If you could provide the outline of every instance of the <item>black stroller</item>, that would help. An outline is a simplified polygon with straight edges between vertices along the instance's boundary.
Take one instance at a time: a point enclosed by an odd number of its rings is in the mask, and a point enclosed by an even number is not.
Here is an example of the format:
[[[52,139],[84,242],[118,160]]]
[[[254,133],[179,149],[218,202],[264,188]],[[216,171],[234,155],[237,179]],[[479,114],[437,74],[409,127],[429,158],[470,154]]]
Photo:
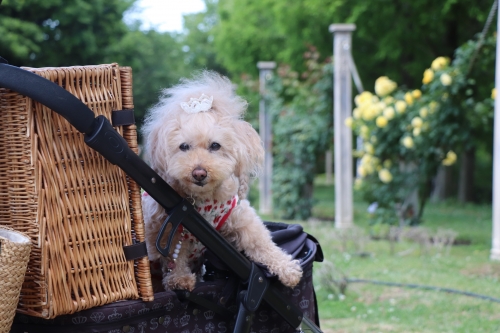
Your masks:
[[[120,167],[159,203],[165,208],[169,216],[164,223],[163,229],[170,223],[173,227],[182,224],[207,247],[206,263],[207,271],[202,282],[191,292],[183,291],[163,291],[155,293],[154,301],[148,302],[133,300],[121,301],[48,320],[24,315],[17,315],[11,332],[176,332],[184,333],[247,332],[269,333],[290,332],[320,332],[317,305],[312,279],[312,261],[322,261],[323,257],[319,244],[314,238],[303,231],[301,226],[267,222],[267,227],[271,231],[274,242],[301,261],[304,275],[299,285],[292,289],[284,287],[274,278],[267,273],[265,268],[251,262],[228,243],[202,218],[189,202],[182,198],[128,147],[127,143],[114,129],[105,116],[95,117],[92,111],[73,95],[52,82],[25,70],[9,65],[0,56],[0,87],[7,88],[29,97],[45,105],[65,118],[80,132],[85,134],[85,143],[101,154],[112,163]],[[133,256],[146,255],[143,244],[137,244],[132,251]]]

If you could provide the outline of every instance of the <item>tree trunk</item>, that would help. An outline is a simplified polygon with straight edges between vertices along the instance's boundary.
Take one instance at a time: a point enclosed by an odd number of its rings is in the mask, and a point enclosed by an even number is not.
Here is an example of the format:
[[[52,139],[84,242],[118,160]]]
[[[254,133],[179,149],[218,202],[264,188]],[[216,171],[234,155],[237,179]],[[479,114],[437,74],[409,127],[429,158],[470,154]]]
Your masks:
[[[470,202],[474,201],[474,181],[475,159],[475,148],[471,148],[463,153],[460,159],[460,169],[458,189],[458,199],[461,203]]]
[[[448,198],[452,196],[454,191],[453,187],[454,183],[452,169],[452,167],[440,166],[438,170],[437,174],[434,180],[434,187],[432,191],[431,198],[431,202],[437,202]]]

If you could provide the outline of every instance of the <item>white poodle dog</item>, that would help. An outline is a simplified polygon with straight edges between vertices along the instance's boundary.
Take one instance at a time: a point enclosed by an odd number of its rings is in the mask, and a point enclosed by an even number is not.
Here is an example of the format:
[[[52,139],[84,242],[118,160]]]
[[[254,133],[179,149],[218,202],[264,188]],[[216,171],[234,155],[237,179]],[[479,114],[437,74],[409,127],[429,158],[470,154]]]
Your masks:
[[[286,286],[293,287],[301,280],[302,272],[300,263],[274,244],[268,231],[246,198],[249,178],[257,175],[263,161],[264,150],[259,136],[249,123],[241,120],[248,103],[236,94],[230,80],[214,72],[205,71],[191,80],[183,79],[180,84],[164,91],[164,95],[158,104],[149,111],[143,129],[146,156],[152,168],[183,197],[191,201],[200,214],[227,240],[239,251],[243,251],[252,261],[263,264]],[[193,290],[196,282],[196,271],[201,265],[199,258],[204,249],[197,239],[182,227],[168,232],[176,232],[168,257],[164,257],[156,250],[155,243],[160,228],[167,215],[164,209],[145,192],[142,199],[146,229],[146,238],[150,261],[160,259],[163,273],[163,285],[167,290],[178,289]]]

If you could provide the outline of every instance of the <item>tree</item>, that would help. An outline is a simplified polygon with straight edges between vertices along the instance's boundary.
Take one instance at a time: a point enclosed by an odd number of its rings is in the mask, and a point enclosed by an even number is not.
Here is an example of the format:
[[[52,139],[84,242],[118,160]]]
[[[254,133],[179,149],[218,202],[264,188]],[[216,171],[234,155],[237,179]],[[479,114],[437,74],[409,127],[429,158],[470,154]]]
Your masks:
[[[180,42],[185,53],[187,66],[193,70],[205,68],[216,71],[224,75],[229,74],[216,58],[216,52],[214,44],[214,37],[215,28],[219,21],[217,13],[217,0],[205,0],[206,10],[202,12],[184,15],[183,31],[180,37]]]
[[[332,35],[327,31],[331,23],[355,23],[357,28],[353,35],[353,55],[365,86],[371,86],[377,77],[382,73],[407,86],[417,86],[423,68],[435,58],[442,55],[452,57],[455,49],[481,30],[491,5],[492,0],[446,0],[442,1],[424,0],[377,0],[337,0],[333,1],[315,0],[219,0],[220,25],[216,27],[215,42],[219,60],[233,74],[249,73],[253,75],[257,74],[255,67],[256,62],[262,60],[271,60],[289,64],[294,70],[301,71],[305,69],[300,57],[307,49],[308,45],[314,45],[323,56],[332,55]]]
[[[110,54],[113,56],[108,56],[107,62],[117,62],[123,66],[131,66],[133,70],[133,80],[134,102],[136,120],[141,124],[147,109],[156,103],[162,90],[178,82],[179,78],[188,75],[190,70],[185,60],[186,56],[181,49],[181,45],[180,36],[176,34],[165,33],[161,33],[154,30],[144,31],[140,31],[137,26],[131,29],[123,38],[110,47]]]
[[[140,31],[137,24],[128,27],[122,20],[123,14],[136,0],[114,0],[68,1],[56,0],[38,1],[34,0],[18,1],[6,0],[2,5],[0,13],[0,52],[11,64],[34,67],[53,67],[96,64],[117,62],[122,66],[132,66],[133,72],[135,113],[139,126],[146,110],[157,101],[161,90],[175,83],[189,72],[185,59],[186,55],[181,49],[180,35],[153,31]]]
[[[60,0],[37,1],[33,0],[19,1],[5,0],[0,11],[0,48],[4,56],[13,64],[37,67],[94,64],[99,63],[109,55],[110,45],[121,39],[127,32],[128,28],[122,20],[123,14],[132,5],[135,0],[96,0],[86,1],[80,0],[67,2]]]

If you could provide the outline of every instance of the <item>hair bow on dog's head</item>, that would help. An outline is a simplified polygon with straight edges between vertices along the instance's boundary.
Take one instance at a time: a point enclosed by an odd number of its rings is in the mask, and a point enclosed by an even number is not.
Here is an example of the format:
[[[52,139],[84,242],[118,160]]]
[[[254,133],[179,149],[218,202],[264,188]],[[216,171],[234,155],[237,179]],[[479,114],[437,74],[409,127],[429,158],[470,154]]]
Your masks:
[[[193,113],[204,112],[208,111],[211,109],[213,100],[213,96],[208,96],[204,94],[203,94],[198,98],[190,98],[189,102],[182,102],[180,105],[181,107],[185,112],[193,114]]]

